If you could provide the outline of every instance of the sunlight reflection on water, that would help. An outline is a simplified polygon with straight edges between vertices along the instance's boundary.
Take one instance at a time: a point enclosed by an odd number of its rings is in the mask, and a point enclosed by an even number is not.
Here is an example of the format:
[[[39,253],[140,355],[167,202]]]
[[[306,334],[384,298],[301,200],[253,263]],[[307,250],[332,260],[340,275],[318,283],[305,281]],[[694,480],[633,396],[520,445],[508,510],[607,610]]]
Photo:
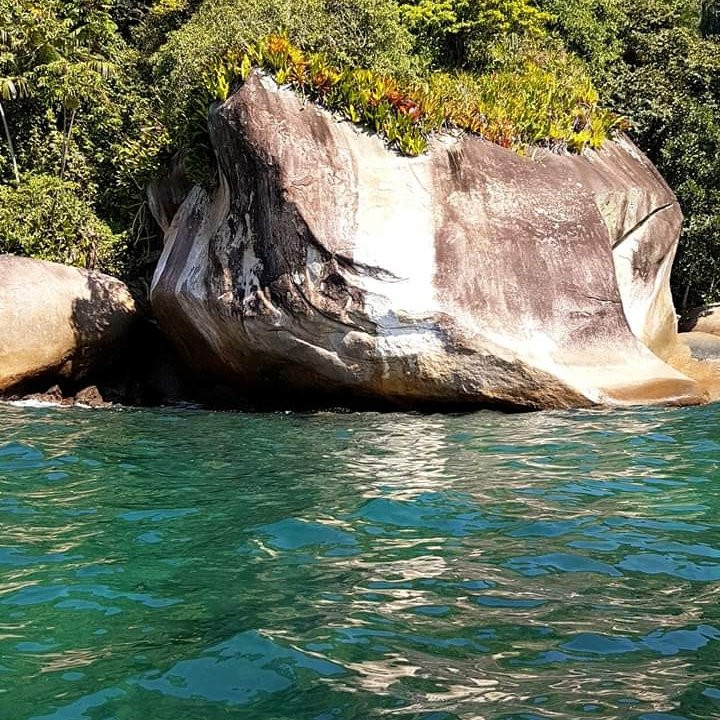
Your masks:
[[[387,414],[230,415],[183,411],[92,411],[3,407],[0,415],[0,719],[271,718],[337,720],[386,716],[427,720],[459,718],[626,718],[656,720],[720,717],[720,452],[717,407],[623,412],[437,415]]]

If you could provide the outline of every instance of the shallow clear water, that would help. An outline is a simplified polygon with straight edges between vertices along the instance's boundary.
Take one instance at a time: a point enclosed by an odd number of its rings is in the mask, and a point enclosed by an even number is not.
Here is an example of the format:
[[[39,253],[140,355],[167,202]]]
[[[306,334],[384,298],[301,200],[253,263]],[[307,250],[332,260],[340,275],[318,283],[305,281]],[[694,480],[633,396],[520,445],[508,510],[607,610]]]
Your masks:
[[[217,720],[221,718],[292,720],[503,718],[628,718],[664,720],[720,718],[720,407],[604,413],[583,412],[518,415],[215,414],[187,411],[112,411],[24,409],[0,406],[0,719],[5,720]]]

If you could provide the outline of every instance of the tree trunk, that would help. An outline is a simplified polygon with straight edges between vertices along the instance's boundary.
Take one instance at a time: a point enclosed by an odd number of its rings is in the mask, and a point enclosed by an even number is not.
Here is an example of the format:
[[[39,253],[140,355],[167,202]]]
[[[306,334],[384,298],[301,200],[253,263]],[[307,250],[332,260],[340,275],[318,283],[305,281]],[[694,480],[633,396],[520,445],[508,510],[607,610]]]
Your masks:
[[[0,100],[0,117],[1,117],[10,153],[16,183],[20,184],[20,178],[10,131],[2,103]]]
[[[62,181],[65,173],[66,165],[68,148],[72,132],[77,110],[74,108],[71,114],[69,126],[64,138],[63,151],[60,174],[59,176]]]
[[[684,312],[686,308],[691,285],[689,281],[685,287],[685,289],[681,305],[681,310]]]

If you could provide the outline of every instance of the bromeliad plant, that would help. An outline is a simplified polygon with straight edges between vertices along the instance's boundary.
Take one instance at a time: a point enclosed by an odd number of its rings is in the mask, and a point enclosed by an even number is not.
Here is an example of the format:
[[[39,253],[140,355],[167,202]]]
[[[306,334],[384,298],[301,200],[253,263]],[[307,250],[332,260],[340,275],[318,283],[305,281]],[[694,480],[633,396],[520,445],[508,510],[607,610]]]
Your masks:
[[[568,61],[564,72],[543,69],[537,60],[528,59],[512,70],[481,75],[460,72],[452,74],[432,72],[424,82],[404,82],[366,69],[333,67],[321,54],[306,54],[280,33],[263,38],[238,56],[230,56],[217,65],[207,84],[212,95],[223,102],[238,81],[245,81],[255,66],[270,72],[279,84],[290,86],[316,102],[354,123],[368,127],[386,139],[387,143],[406,155],[417,156],[425,152],[431,133],[449,129],[458,129],[479,135],[501,146],[522,152],[528,145],[545,145],[580,152],[587,147],[597,148],[616,131],[626,127],[624,119],[598,107],[598,95],[582,70]]]
[[[357,68],[340,68],[333,66],[320,54],[305,54],[284,35],[275,34],[262,39],[255,45],[246,49],[239,58],[231,56],[217,66],[213,75],[209,78],[208,87],[218,100],[226,99],[235,83],[246,80],[254,66],[269,71],[280,85],[289,85],[319,104],[338,113],[351,122],[371,128],[406,155],[419,155],[427,148],[427,135],[443,126],[444,118],[432,116],[421,104],[419,96],[413,96],[409,88],[404,88],[394,79],[369,70]]]

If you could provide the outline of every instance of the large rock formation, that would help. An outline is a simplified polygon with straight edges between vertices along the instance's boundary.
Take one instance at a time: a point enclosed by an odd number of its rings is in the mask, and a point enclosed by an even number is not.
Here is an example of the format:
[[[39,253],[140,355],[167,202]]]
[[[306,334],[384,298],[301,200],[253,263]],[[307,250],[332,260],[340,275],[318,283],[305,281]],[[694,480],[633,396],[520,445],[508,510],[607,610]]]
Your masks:
[[[125,340],[135,313],[134,303],[125,285],[120,281],[106,275],[48,262],[6,255],[1,255],[0,263],[0,392],[31,385],[33,381],[54,382],[58,380],[77,382],[85,377]]]
[[[578,157],[535,149],[526,158],[472,136],[437,136],[427,154],[411,159],[387,150],[382,140],[334,117],[255,71],[243,87],[211,112],[210,128],[219,168],[219,187],[211,192],[195,186],[173,218],[153,283],[152,304],[161,325],[200,373],[238,391],[285,399],[290,390],[317,401],[381,400],[402,405],[443,404],[533,408],[699,401],[697,384],[665,363],[676,341],[676,321],[667,282],[683,217],[675,197],[649,161],[625,138]]]

